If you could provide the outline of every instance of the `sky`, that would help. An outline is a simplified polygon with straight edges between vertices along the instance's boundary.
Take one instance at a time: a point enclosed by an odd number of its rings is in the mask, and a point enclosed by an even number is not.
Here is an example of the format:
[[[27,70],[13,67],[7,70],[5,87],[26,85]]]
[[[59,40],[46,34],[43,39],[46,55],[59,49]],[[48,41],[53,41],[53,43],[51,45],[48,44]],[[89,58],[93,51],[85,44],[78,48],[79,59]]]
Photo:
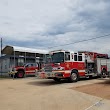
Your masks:
[[[105,35],[110,34],[110,0],[0,0],[0,36],[3,40],[3,46],[7,45],[16,46],[26,47],[31,48],[51,50],[63,49],[66,50],[79,51],[83,50],[88,51],[93,51],[102,53],[106,53],[110,54],[110,36],[105,37],[84,42],[80,42],[75,44],[73,43],[83,40],[88,39]],[[70,43],[72,45],[65,45]]]

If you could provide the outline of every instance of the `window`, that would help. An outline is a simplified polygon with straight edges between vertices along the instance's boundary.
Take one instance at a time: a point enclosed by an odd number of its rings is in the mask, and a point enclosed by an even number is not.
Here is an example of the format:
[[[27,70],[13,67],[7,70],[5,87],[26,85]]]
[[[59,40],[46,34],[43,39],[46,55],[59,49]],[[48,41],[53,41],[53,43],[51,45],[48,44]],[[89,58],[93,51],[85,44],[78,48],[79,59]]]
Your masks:
[[[24,59],[22,58],[18,58],[18,66],[23,66],[24,64]]]
[[[78,54],[78,61],[82,61],[82,54]]]
[[[52,58],[52,62],[55,63],[59,63],[64,62],[64,56],[65,58],[64,53],[65,52],[56,52],[58,53],[53,53]]]
[[[65,58],[66,62],[68,60],[70,60],[70,52],[65,52]]]
[[[77,53],[74,53],[74,61],[77,61]]]
[[[7,69],[7,60],[5,58],[4,63],[4,69]]]
[[[82,61],[82,56],[78,56],[78,61]]]

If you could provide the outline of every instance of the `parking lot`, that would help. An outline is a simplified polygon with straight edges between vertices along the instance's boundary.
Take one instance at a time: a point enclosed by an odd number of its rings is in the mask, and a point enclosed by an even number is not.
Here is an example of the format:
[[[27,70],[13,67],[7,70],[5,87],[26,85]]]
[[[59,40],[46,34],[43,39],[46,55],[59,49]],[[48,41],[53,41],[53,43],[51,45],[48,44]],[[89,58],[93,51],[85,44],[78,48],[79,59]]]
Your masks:
[[[110,89],[109,90],[110,86],[108,82],[106,87],[106,82],[110,79],[98,79],[84,80],[84,79],[76,83],[69,83],[66,81],[65,80],[60,83],[58,83],[50,79],[51,80],[45,79],[38,79],[35,77],[30,77],[32,78],[14,79],[8,79],[4,78],[0,79],[0,110],[110,110]],[[100,96],[102,95],[97,96],[97,94],[101,94],[102,91],[102,90],[106,89],[107,88],[107,94],[102,97]],[[94,84],[96,84],[95,88],[94,85]],[[100,87],[98,85],[99,83]],[[104,92],[102,93],[103,95],[104,93]],[[102,83],[102,88],[101,86]],[[92,88],[91,90],[89,89]],[[91,91],[94,90],[96,91]]]

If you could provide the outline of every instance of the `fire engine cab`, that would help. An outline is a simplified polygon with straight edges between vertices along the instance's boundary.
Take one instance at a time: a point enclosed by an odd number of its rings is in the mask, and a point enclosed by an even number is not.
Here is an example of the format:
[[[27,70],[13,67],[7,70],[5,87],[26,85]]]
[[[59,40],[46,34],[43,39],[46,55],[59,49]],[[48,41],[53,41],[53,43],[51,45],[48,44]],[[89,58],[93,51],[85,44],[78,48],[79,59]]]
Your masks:
[[[84,77],[88,77],[103,76],[108,75],[108,74],[110,71],[110,59],[108,59],[108,55],[106,54],[102,54],[94,52],[82,51],[77,52],[61,50],[54,50],[56,51],[52,51],[47,55],[45,55],[44,62],[44,64],[42,68],[38,73],[38,77],[40,78],[44,78],[53,79],[56,81],[60,81],[62,79],[67,79],[71,82],[77,82],[79,78]]]

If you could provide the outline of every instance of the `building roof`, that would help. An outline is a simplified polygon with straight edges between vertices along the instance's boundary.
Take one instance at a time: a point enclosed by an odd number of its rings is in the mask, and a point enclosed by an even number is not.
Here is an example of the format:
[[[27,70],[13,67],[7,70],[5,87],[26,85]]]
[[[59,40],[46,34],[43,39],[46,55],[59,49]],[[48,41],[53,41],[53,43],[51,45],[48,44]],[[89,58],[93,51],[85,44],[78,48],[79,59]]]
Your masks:
[[[10,46],[8,45],[4,47],[2,51],[2,54],[12,55],[14,52],[22,52],[26,53],[24,52],[30,53],[34,53],[43,54],[47,54],[48,52],[48,50],[39,49],[29,48],[22,47],[16,46]]]

